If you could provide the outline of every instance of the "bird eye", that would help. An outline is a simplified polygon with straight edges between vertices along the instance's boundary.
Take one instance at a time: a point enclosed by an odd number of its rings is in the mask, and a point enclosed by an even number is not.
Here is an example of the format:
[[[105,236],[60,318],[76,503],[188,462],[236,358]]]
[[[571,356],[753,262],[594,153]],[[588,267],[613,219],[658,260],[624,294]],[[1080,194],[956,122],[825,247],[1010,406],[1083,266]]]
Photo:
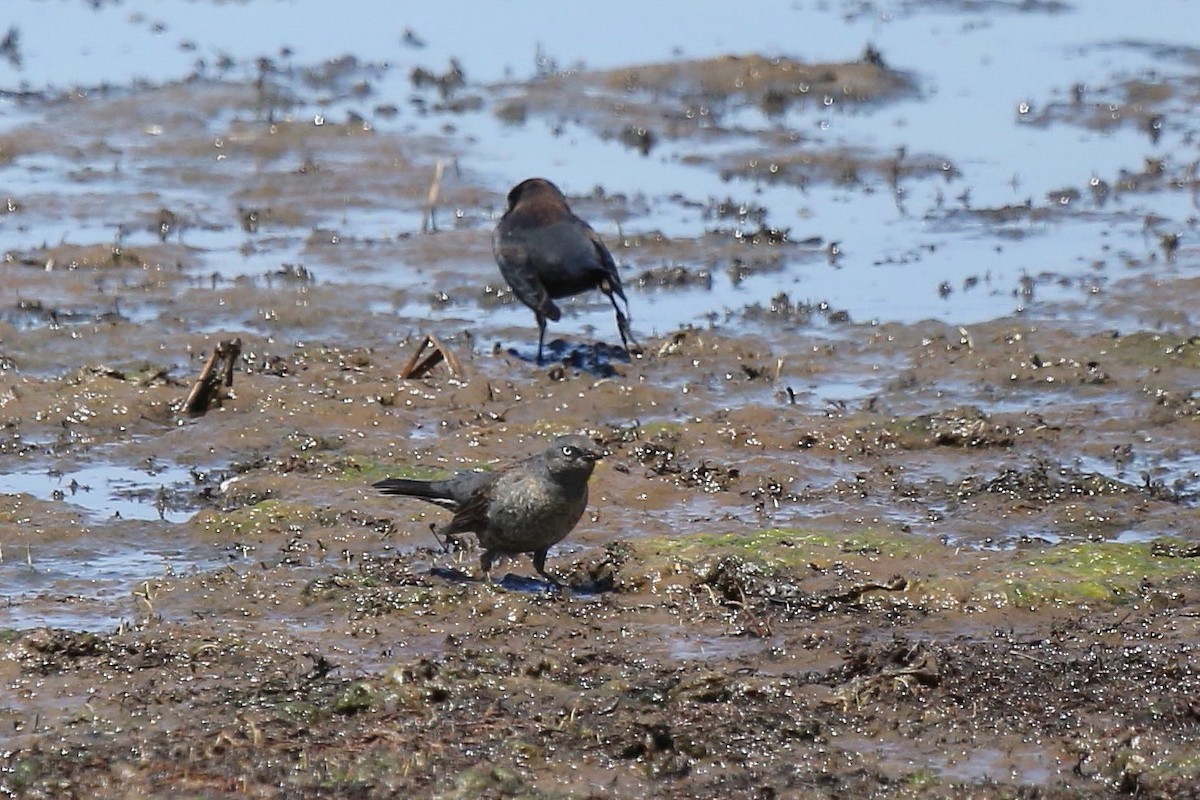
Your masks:
[[[562,447],[562,451],[563,455],[569,458],[573,458],[579,455],[578,449],[572,445],[566,445]]]

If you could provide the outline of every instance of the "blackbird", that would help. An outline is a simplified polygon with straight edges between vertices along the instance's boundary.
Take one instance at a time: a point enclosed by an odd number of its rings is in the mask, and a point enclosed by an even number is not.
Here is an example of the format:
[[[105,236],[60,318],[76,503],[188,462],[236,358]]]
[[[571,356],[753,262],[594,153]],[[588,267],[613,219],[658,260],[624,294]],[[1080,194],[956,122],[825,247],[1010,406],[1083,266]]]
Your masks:
[[[629,307],[614,260],[594,229],[572,212],[562,192],[550,180],[531,178],[521,182],[509,192],[507,209],[497,225],[493,237],[493,250],[501,272],[519,300],[534,311],[539,330],[537,364],[543,364],[543,349],[547,320],[558,321],[562,313],[553,300],[578,294],[595,288],[603,292],[614,306],[618,330],[626,353],[630,353],[630,344],[638,346],[630,330],[627,313]],[[625,304],[625,312],[618,306],[617,297]]]
[[[566,537],[582,516],[588,501],[588,480],[601,453],[590,440],[582,436],[571,435],[554,438],[544,451],[495,471],[462,471],[447,479],[430,481],[396,478],[382,480],[372,485],[384,494],[417,497],[454,510],[454,517],[437,532],[446,538],[465,531],[475,533],[482,548],[481,565],[485,578],[490,579],[490,569],[497,554],[532,553],[534,566],[538,573],[556,585],[560,582],[546,571],[545,564],[548,549]]]

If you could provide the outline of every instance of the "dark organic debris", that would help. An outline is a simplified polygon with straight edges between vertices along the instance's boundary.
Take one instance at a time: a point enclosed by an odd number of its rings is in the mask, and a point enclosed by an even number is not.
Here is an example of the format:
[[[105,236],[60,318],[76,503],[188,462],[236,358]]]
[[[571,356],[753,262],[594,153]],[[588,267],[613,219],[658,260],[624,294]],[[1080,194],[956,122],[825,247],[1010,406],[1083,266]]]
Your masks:
[[[445,72],[440,75],[422,67],[415,67],[410,74],[410,81],[415,89],[422,89],[431,87],[436,88],[442,98],[447,99],[466,85],[465,73],[457,59],[451,59],[449,66]]]
[[[1180,243],[1181,234],[1177,232],[1164,233],[1160,237],[1160,244],[1167,261],[1174,262]]]
[[[669,288],[698,286],[707,289],[712,289],[712,275],[707,269],[694,269],[678,264],[670,264],[644,270],[637,278],[637,284],[642,287],[653,286]]]
[[[24,637],[23,644],[26,652],[21,661],[24,670],[43,675],[56,674],[70,670],[77,661],[109,654],[113,648],[105,638],[89,632],[79,632],[47,628],[33,631]]]
[[[783,322],[806,325],[821,315],[834,322],[831,315],[835,313],[827,303],[792,300],[787,293],[782,292],[772,297],[767,304],[753,303],[745,308],[743,313],[748,320],[771,322]]]
[[[592,345],[577,345],[568,349],[565,340],[555,340],[547,349],[559,359],[563,367],[571,367],[601,377],[612,377],[620,374],[613,365],[613,361],[630,361],[629,354],[622,348],[598,341]],[[562,351],[553,346],[560,342],[564,345]]]
[[[1152,543],[1151,551],[1154,556],[1162,558],[1200,558],[1200,544],[1182,545],[1163,541]]]
[[[886,645],[865,644],[858,646],[848,659],[852,677],[835,692],[833,698],[848,707],[859,707],[868,702],[885,697],[899,697],[912,696],[939,685],[943,678],[943,669],[935,653],[924,644],[898,640]]]
[[[424,49],[427,45],[426,41],[410,27],[406,27],[402,33],[402,43],[414,49]]]
[[[729,467],[704,461],[694,464],[684,463],[678,456],[675,442],[668,436],[662,436],[657,441],[640,443],[633,450],[634,458],[649,469],[652,474],[660,476],[673,476],[679,485],[701,489],[707,492],[716,492],[728,490],[740,477],[740,470],[735,467]]]
[[[261,219],[263,215],[259,208],[239,208],[239,212],[240,223],[243,230],[248,233],[257,233],[260,227]]]
[[[657,143],[657,137],[653,130],[638,126],[630,125],[621,131],[618,138],[623,145],[637,151],[644,156],[648,155]]]
[[[742,225],[752,224],[761,228],[765,226],[768,213],[766,208],[752,202],[742,203],[735,202],[731,197],[720,200],[710,199],[705,208],[705,218],[720,220],[732,220]]]
[[[4,38],[0,42],[0,57],[2,57],[15,69],[20,69],[23,63],[23,59],[20,48],[20,30],[15,26],[11,26]]]
[[[769,614],[781,614],[786,617],[806,612],[826,612],[834,609],[861,606],[866,595],[877,592],[904,592],[908,587],[908,580],[901,576],[895,576],[886,582],[866,581],[830,591],[805,591],[800,588],[801,580],[795,576],[776,571],[731,554],[722,558],[705,571],[696,585],[706,587],[719,602],[744,611],[750,624],[745,632],[755,635],[755,630],[763,630]]]
[[[633,556],[633,549],[627,542],[617,541],[607,545],[602,553],[574,563],[566,580],[571,589],[576,592],[598,593],[618,591],[621,584],[620,570]]]
[[[931,446],[941,446],[975,448],[992,447],[1007,447],[1013,444],[1016,434],[1012,426],[996,422],[975,406],[962,406],[916,417],[896,427],[897,442],[907,449],[918,449]]]
[[[732,231],[727,231],[723,229],[719,229],[709,232],[718,235],[730,235],[737,242],[752,246],[766,245],[772,246],[790,243],[790,228],[776,228],[762,223],[756,228],[744,229],[740,228]]]
[[[1047,503],[1072,498],[1106,496],[1144,492],[1154,496],[1154,487],[1148,486],[1140,488],[1134,485],[1114,480],[1095,472],[1081,472],[1065,466],[1038,459],[1027,468],[1009,467],[1003,468],[994,478],[986,479],[976,476],[969,477],[960,483],[957,494],[961,500],[983,493],[1004,495],[1021,502]]]
[[[313,281],[312,273],[302,264],[288,263],[282,263],[280,269],[265,275],[268,286],[271,286],[275,279],[302,284],[311,284]]]
[[[777,509],[783,504],[787,503],[798,502],[802,497],[786,488],[788,479],[772,477],[760,477],[757,486],[744,493],[754,501],[756,511],[761,512],[768,508]]]
[[[752,598],[794,596],[798,591],[794,583],[785,580],[759,565],[747,561],[737,556],[730,555],[722,558],[705,571],[697,585],[709,587],[722,602],[744,606]]]

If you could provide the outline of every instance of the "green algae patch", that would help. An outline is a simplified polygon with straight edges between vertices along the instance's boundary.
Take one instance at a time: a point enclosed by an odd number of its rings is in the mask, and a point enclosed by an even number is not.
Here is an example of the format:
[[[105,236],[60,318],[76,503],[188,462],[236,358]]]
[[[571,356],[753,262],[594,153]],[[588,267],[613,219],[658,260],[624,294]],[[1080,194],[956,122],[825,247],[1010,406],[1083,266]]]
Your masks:
[[[975,448],[994,447],[1007,447],[1013,444],[1015,433],[1015,426],[1002,421],[998,423],[975,406],[962,406],[909,418],[897,419],[889,428],[896,444],[904,449],[916,450],[936,446],[969,447]]]
[[[871,530],[844,535],[775,527],[748,533],[708,533],[682,537],[653,539],[636,545],[637,555],[631,559],[645,579],[653,583],[656,576],[706,576],[725,559],[733,558],[751,567],[759,576],[785,577],[805,589],[833,590],[827,584],[833,578],[849,587],[884,582],[903,580],[905,600],[929,607],[1015,607],[1035,609],[1046,604],[1068,606],[1120,605],[1165,589],[1155,587],[1194,577],[1199,566],[1188,543],[1170,539],[1136,543],[1068,542],[1035,550],[984,551],[948,548],[927,536]],[[625,584],[636,585],[640,582],[627,575]]]
[[[710,533],[674,538],[663,538],[633,545],[634,552],[616,583],[619,591],[653,587],[656,592],[672,587],[708,585],[724,596],[747,599],[753,596],[791,597],[801,605],[820,607],[865,601],[867,596],[889,595],[905,604],[953,606],[961,602],[939,583],[945,573],[963,571],[968,565],[956,553],[930,537],[866,529],[849,535],[775,527],[747,533]]]
[[[1154,542],[1127,543],[1097,542],[1062,544],[1048,548],[1033,556],[1019,559],[1002,582],[1001,590],[1011,605],[1034,608],[1043,604],[1086,605],[1097,603],[1121,604],[1145,596],[1149,587],[1169,581],[1196,576],[1198,564],[1191,558],[1162,557],[1164,544],[1175,540],[1161,540]]]
[[[350,715],[363,711],[369,710],[377,698],[378,692],[367,681],[358,681],[345,688],[334,700],[333,709],[337,714]]]
[[[224,537],[228,536],[293,535],[309,529],[319,528],[324,529],[341,527],[354,528],[369,527],[384,535],[394,530],[390,521],[362,515],[352,509],[339,509],[276,499],[268,499],[251,505],[229,511],[206,510],[198,513],[191,523],[200,525],[209,533]]]
[[[197,514],[193,520],[207,531],[221,536],[278,533],[305,527],[312,522],[316,509],[310,506],[273,499],[268,499],[256,504],[226,512],[204,511]]]
[[[664,437],[678,437],[683,431],[685,427],[675,420],[652,420],[650,421],[643,421],[635,428],[637,439],[642,440],[653,440]]]
[[[1173,336],[1157,332],[1139,331],[1124,336],[1108,344],[1107,348],[1112,358],[1135,367],[1149,369],[1200,369],[1200,336],[1185,337]]]
[[[685,536],[653,539],[637,548],[664,556],[695,562],[733,555],[771,569],[784,569],[806,567],[817,564],[861,558],[872,560],[906,558],[916,558],[935,553],[943,554],[947,549],[939,543],[922,536],[870,530],[858,531],[850,535],[824,533],[791,528],[772,528],[746,533],[704,533]]]
[[[432,613],[440,606],[462,601],[462,591],[455,587],[432,586],[414,582],[389,582],[388,577],[363,573],[341,573],[312,580],[303,590],[303,598],[309,603],[325,603],[346,606],[349,619],[363,619],[401,612],[419,615]]]
[[[769,58],[756,54],[728,55],[707,59],[669,62],[621,68],[586,78],[607,84],[610,89],[626,92],[638,91],[674,93],[687,98],[712,98],[736,97],[751,101],[767,95],[773,104],[782,106],[794,99],[808,99],[829,96],[847,100],[866,101],[900,93],[909,88],[907,78],[877,63],[861,62],[807,64],[783,57]]]

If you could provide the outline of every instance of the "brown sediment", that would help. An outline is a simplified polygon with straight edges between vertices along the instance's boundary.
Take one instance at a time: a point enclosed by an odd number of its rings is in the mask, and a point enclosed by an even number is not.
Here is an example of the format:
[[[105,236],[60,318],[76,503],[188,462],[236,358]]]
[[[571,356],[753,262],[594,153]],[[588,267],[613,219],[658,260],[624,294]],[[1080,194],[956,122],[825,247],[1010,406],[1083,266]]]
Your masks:
[[[786,291],[730,309],[712,326],[663,332],[630,362],[571,333],[562,362],[543,369],[491,342],[528,339],[528,324],[492,322],[488,313],[511,301],[493,266],[487,236],[499,194],[447,170],[437,204],[462,208],[462,222],[371,237],[337,230],[337,207],[403,208],[419,219],[443,144],[373,130],[354,120],[317,127],[262,117],[223,126],[226,155],[256,169],[221,176],[224,205],[174,211],[152,190],[122,217],[154,243],[83,242],[11,253],[2,268],[9,293],[0,309],[0,450],[6,472],[62,472],[97,461],[153,471],[164,460],[192,469],[191,482],[162,489],[195,513],[177,525],[84,514],[68,497],[0,496],[0,559],[10,621],[0,631],[0,790],[18,796],[501,796],[1176,797],[1195,791],[1200,597],[1195,540],[1200,351],[1192,328],[1195,248],[1183,239],[1172,279],[1139,275],[1137,259],[1084,316],[1060,307],[973,325],[862,323]],[[385,474],[431,475],[495,464],[532,452],[546,436],[580,429],[606,444],[584,520],[549,559],[572,591],[545,592],[523,558],[498,566],[499,586],[463,578],[460,553],[441,554],[428,528],[441,511],[369,490]],[[610,242],[640,293],[698,289],[720,268],[767,275],[798,262],[824,266],[827,241],[795,241],[750,206],[711,200],[711,231],[688,241],[635,233]],[[102,141],[154,107],[166,123],[151,150],[182,185],[212,188],[213,141],[202,122],[230,104],[252,113],[263,100],[251,87],[197,82],[73,105],[62,112]],[[567,76],[521,89],[569,104],[580,81],[664,119],[704,97],[749,104],[798,80],[801,64],[755,57]],[[236,232],[267,253],[298,237],[312,263],[225,277],[187,233],[203,225]],[[243,342],[233,388],[205,416],[182,421],[176,412],[204,357],[234,334]],[[907,84],[878,65],[857,63],[805,74],[812,90],[883,102]],[[189,555],[97,589],[87,559],[151,541]],[[56,213],[90,220],[105,198],[47,195],[19,199],[5,222]],[[89,151],[29,131],[0,142],[0,160],[40,151],[90,164]],[[878,182],[888,181],[888,159],[847,150],[822,155]],[[410,284],[382,290],[361,265],[402,263],[416,276]],[[462,310],[459,319],[430,320],[404,310],[413,300]],[[427,342],[458,361],[452,372],[416,366]],[[638,214],[636,199],[596,196],[615,217]],[[1035,213],[1017,206],[969,213],[1002,222]],[[1148,168],[1138,191],[1175,191]],[[37,625],[75,607],[79,625]]]

